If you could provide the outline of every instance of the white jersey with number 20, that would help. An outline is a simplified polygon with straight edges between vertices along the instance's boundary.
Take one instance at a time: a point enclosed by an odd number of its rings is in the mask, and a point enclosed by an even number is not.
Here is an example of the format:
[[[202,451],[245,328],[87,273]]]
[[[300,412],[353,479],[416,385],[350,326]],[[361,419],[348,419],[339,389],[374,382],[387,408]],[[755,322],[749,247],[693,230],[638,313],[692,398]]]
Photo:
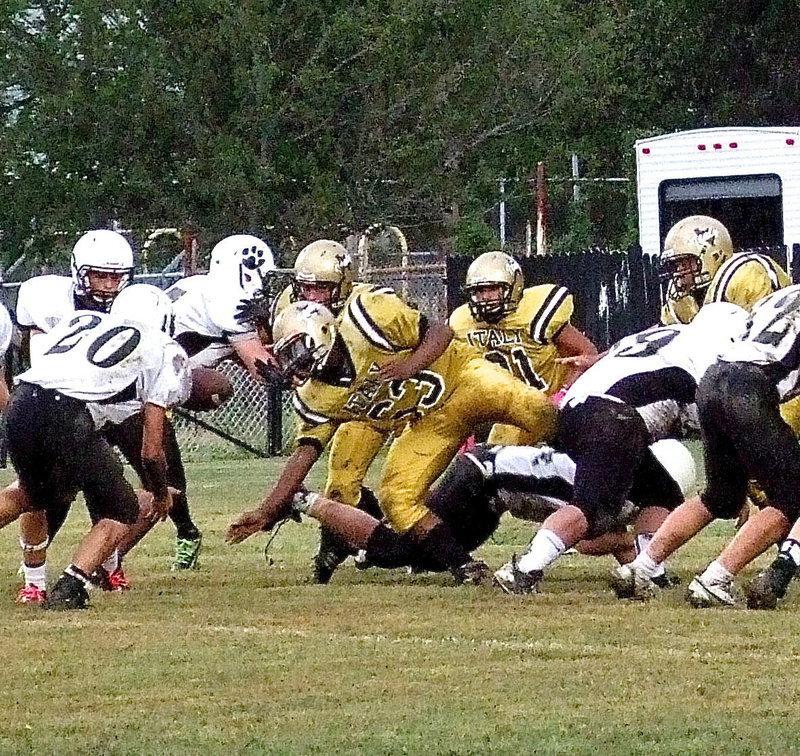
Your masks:
[[[80,311],[62,320],[51,332],[40,336],[40,355],[33,367],[18,376],[17,381],[34,384],[86,402],[112,402],[138,400],[141,404],[150,403],[166,408],[180,404],[188,398],[191,382],[186,353],[173,340],[160,331],[143,327],[135,322],[98,312]]]

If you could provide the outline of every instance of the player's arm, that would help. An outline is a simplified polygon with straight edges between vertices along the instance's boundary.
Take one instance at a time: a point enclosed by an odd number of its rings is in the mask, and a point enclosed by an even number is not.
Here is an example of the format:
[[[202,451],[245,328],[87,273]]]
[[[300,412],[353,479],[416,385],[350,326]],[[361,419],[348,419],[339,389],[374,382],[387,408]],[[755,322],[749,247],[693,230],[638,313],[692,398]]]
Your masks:
[[[153,495],[153,509],[151,513],[152,519],[157,520],[164,519],[171,508],[172,498],[167,482],[167,464],[163,445],[166,411],[163,407],[148,402],[143,405],[143,436],[141,454],[144,475],[143,486]]]
[[[453,331],[447,323],[440,321],[429,324],[419,344],[409,356],[391,358],[382,365],[379,371],[380,377],[384,380],[407,379],[429,366],[445,352],[453,337]]]
[[[301,442],[287,461],[276,484],[263,500],[257,509],[244,512],[229,526],[226,536],[227,542],[233,544],[239,543],[260,530],[268,529],[276,522],[284,517],[289,513],[294,495],[301,490],[304,481],[320,454],[320,447],[317,443]]]
[[[271,345],[265,346],[256,334],[247,338],[231,340],[231,345],[248,372],[257,380],[264,381],[264,372],[270,369],[277,369],[277,363],[272,351]]]
[[[570,371],[566,376],[564,386],[568,387],[575,381],[578,376],[599,359],[597,349],[593,342],[571,324],[567,322],[555,336],[553,341],[561,358],[578,358],[566,363]]]

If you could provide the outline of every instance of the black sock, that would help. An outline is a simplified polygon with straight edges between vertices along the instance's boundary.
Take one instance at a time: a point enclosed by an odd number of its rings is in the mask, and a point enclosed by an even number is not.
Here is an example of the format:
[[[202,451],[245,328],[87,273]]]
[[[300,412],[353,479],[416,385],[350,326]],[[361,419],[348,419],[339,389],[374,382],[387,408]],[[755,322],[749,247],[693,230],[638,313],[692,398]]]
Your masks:
[[[447,523],[440,522],[428,532],[419,542],[420,549],[430,556],[443,564],[446,568],[451,570],[459,568],[472,560],[471,555],[456,539]]]

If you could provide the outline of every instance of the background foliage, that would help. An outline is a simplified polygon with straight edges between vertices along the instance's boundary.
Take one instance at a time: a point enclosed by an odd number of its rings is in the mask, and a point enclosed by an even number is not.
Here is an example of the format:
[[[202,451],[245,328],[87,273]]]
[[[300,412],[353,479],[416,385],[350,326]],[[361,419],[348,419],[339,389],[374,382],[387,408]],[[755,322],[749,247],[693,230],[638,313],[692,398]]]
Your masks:
[[[530,183],[537,161],[546,160],[555,179],[569,175],[569,155],[579,154],[584,176],[631,176],[633,139],[670,130],[717,125],[792,125],[800,120],[799,10],[789,0],[734,0],[726,4],[667,0],[639,4],[620,0],[396,0],[263,2],[214,0],[125,1],[57,0],[39,4],[10,0],[0,6],[0,94],[4,127],[0,133],[0,224],[4,261],[14,259],[26,243],[46,259],[56,234],[117,221],[129,229],[193,223],[202,229],[253,230],[288,250],[321,233],[340,237],[380,219],[400,225],[418,246],[459,238],[475,239],[474,218],[488,219],[498,200],[498,178],[508,178],[519,218],[531,215]],[[599,185],[585,192],[579,207],[568,207],[572,188],[553,181],[554,232],[564,246],[626,243],[632,239],[630,191]]]

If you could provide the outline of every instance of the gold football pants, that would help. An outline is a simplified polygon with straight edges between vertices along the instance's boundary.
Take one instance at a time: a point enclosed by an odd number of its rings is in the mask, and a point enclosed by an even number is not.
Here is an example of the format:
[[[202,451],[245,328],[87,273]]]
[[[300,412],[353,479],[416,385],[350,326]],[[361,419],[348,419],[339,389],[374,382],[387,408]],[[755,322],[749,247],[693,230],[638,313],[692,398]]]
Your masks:
[[[370,466],[391,432],[388,428],[362,421],[350,421],[338,427],[333,437],[329,453],[326,483],[324,493],[326,497],[353,506],[358,506],[361,494],[361,486]]]
[[[411,422],[390,447],[385,464],[379,489],[379,502],[393,529],[403,534],[430,512],[424,502],[430,488],[452,459],[462,441],[481,423],[500,422],[509,424],[526,431],[535,442],[550,439],[555,431],[556,410],[544,392],[531,388],[498,366],[479,357],[467,363],[459,377],[458,386],[446,400],[428,414]]]

